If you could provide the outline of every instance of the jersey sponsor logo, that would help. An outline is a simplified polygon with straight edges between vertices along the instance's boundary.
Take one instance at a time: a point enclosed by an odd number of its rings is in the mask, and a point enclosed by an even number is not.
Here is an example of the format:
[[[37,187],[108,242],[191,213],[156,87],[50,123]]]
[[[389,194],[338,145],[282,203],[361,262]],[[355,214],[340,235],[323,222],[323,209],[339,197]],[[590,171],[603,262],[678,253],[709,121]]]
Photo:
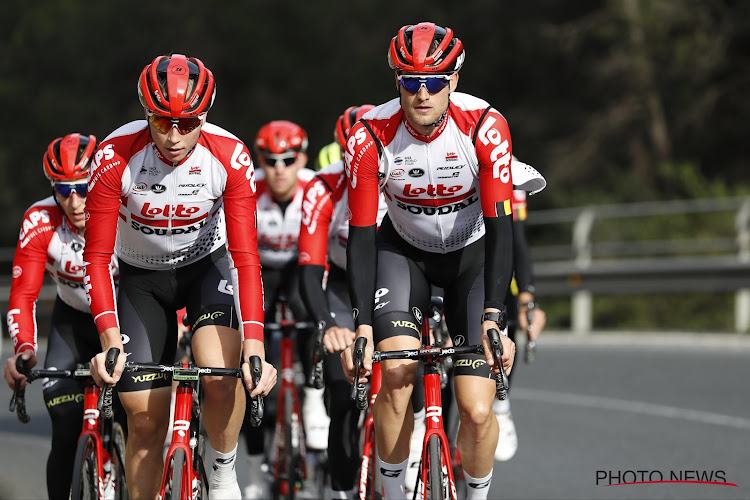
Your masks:
[[[187,226],[178,227],[170,229],[166,228],[152,227],[136,221],[131,221],[131,228],[139,231],[144,234],[161,236],[170,235],[188,234],[199,230],[206,224],[206,218],[197,223]]]
[[[22,270],[21,266],[17,265],[12,267],[12,276],[13,278],[17,278],[21,276],[22,274]]]
[[[431,197],[442,196],[453,196],[464,188],[462,185],[452,185],[436,184],[438,185],[429,184],[425,187],[412,187],[412,183],[404,184],[403,195],[410,198],[415,198],[426,194],[426,195]]]
[[[189,168],[189,175],[200,175],[201,173],[201,169],[200,165],[194,165]]]
[[[148,184],[144,182],[140,182],[138,183],[137,183],[133,186],[133,190],[138,192],[147,190],[148,188]]]
[[[155,206],[151,206],[150,202],[146,202],[142,207],[140,212],[142,216],[150,218],[155,218],[160,216],[165,217],[191,217],[200,211],[200,207],[196,206],[186,206],[181,203],[175,206],[169,204],[165,204],[164,207]]]
[[[150,374],[145,374],[133,376],[133,382],[137,383],[150,382],[157,380],[164,379],[168,378],[166,373],[148,373]]]
[[[485,145],[492,144],[496,146],[490,154],[490,159],[493,163],[493,178],[498,178],[504,183],[510,182],[510,169],[511,159],[510,146],[508,140],[502,138],[501,133],[495,128],[491,127],[497,120],[490,115],[479,130],[479,140]]]
[[[50,408],[66,403],[80,403],[84,401],[84,393],[79,393],[77,394],[67,394],[56,397],[46,402],[46,407]]]
[[[457,367],[467,367],[475,370],[482,366],[486,364],[486,359],[460,359],[455,361],[454,366]]]
[[[89,192],[93,190],[99,178],[109,170],[116,167],[121,163],[120,160],[110,163],[101,168],[100,167],[102,160],[108,161],[113,159],[115,155],[114,152],[114,148],[113,144],[109,144],[104,147],[97,150],[91,163],[89,177],[88,190]]]
[[[412,313],[418,323],[422,324],[422,312],[420,308],[416,307],[412,307]]]
[[[405,173],[404,169],[399,168],[391,171],[390,176],[392,178],[397,179],[403,177]]]
[[[327,191],[325,187],[322,183],[315,183],[307,192],[302,203],[302,222],[306,227],[309,234],[314,234],[317,224],[317,217],[313,217],[316,215],[314,208],[319,204],[323,204],[324,200],[319,201],[317,197],[326,195]]]
[[[67,273],[74,275],[80,274],[83,270],[83,266],[79,265],[75,265],[70,261],[66,261],[64,266],[63,267],[64,271]]]
[[[463,164],[459,164],[461,165],[449,165],[437,167],[437,170],[455,170],[462,169],[465,165]]]
[[[56,277],[56,281],[60,284],[68,287],[74,289],[85,288],[84,282],[78,282],[73,280],[68,277],[65,277],[58,274]]]
[[[252,161],[247,151],[246,152],[243,143],[238,142],[236,145],[230,160],[231,167],[236,170],[239,170],[244,167],[245,168],[252,166]]]
[[[438,179],[445,179],[456,178],[460,176],[460,172],[454,172],[450,175],[441,176],[437,176]]]
[[[21,311],[17,308],[8,311],[6,316],[6,320],[9,332],[10,335],[13,341],[14,346],[18,344],[17,336],[19,333],[19,327],[16,318],[17,315],[20,315]]]
[[[19,240],[23,240],[31,232],[41,224],[46,224],[50,223],[49,211],[42,209],[29,213],[28,216],[23,221],[21,230],[19,236]],[[22,248],[26,245],[22,244]]]
[[[394,164],[397,165],[401,165],[403,163],[403,159],[400,157],[395,157],[394,160]]]
[[[453,202],[439,206],[426,206],[407,204],[400,200],[396,200],[397,207],[412,214],[418,215],[422,214],[430,216],[433,215],[446,215],[466,208],[478,201],[478,197],[473,194],[469,196],[469,197],[454,203]]]
[[[351,134],[347,141],[347,147],[345,153],[345,167],[346,175],[350,180],[352,188],[356,188],[357,182],[356,168],[352,173],[351,166],[354,161],[359,162],[372,145],[374,141],[370,141],[357,155],[356,160],[354,157],[354,149],[355,145],[361,145],[367,138],[367,134],[364,128],[360,128],[353,134]]]
[[[392,326],[394,328],[402,328],[411,329],[419,333],[420,331],[416,324],[410,321],[402,320],[391,320]]]
[[[419,168],[411,168],[408,173],[410,177],[418,178],[419,177],[423,176],[425,172],[423,169]]]
[[[166,186],[159,184],[155,184],[151,186],[151,191],[157,194],[158,194],[162,193],[166,191]]]
[[[454,152],[447,152],[446,155],[445,160],[448,161],[458,161],[458,154]]]
[[[178,184],[178,188],[179,187],[200,188],[206,186],[206,183],[187,183],[183,184]]]

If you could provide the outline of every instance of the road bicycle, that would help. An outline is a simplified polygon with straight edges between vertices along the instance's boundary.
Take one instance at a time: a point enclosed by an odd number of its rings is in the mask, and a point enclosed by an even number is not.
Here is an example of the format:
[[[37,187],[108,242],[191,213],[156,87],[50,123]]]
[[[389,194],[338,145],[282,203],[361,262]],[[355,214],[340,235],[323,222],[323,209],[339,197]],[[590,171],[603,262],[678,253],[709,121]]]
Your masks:
[[[286,296],[282,294],[278,297],[279,313],[279,322],[265,324],[266,332],[280,332],[280,382],[278,388],[272,450],[270,455],[273,477],[272,491],[274,498],[291,500],[295,498],[303,487],[314,488],[318,491],[306,493],[318,496],[323,495],[323,483],[325,479],[325,457],[320,454],[307,454],[305,435],[299,393],[295,377],[294,354],[295,333],[314,328],[314,324],[310,322],[297,321],[288,317]],[[319,359],[314,360],[314,366],[318,367],[318,374],[311,373],[310,384],[322,387],[322,360],[323,354],[319,354]],[[315,464],[308,464],[308,458],[314,458]],[[315,479],[314,485],[309,479]]]
[[[90,364],[78,364],[75,370],[52,370],[46,369],[28,370],[24,361],[19,356],[16,360],[16,371],[25,375],[29,383],[40,378],[70,378],[84,382],[84,398],[83,427],[76,446],[71,489],[71,499],[102,500],[127,500],[128,496],[124,465],[125,449],[125,434],[120,424],[114,420],[114,414],[112,408],[112,388],[108,387],[103,390],[96,386],[90,372]],[[9,407],[11,412],[15,411],[21,423],[27,423],[31,420],[26,411],[25,398],[25,388],[20,389],[20,381],[17,381]],[[110,375],[114,369],[115,362],[120,350],[114,347],[108,351],[105,365]]]
[[[484,346],[478,345],[451,347],[439,347],[430,345],[430,330],[428,321],[423,321],[421,330],[422,338],[422,347],[411,350],[374,351],[372,356],[373,366],[385,360],[406,359],[420,360],[423,364],[423,380],[425,392],[425,404],[426,430],[423,442],[422,457],[420,463],[419,484],[415,492],[421,487],[423,500],[428,498],[432,500],[457,499],[457,491],[452,464],[450,445],[444,429],[439,365],[439,360],[451,355],[484,354]],[[496,387],[496,396],[500,399],[507,399],[508,385],[507,375],[501,363],[502,349],[499,330],[489,329],[488,335],[494,361],[501,371],[495,375]],[[353,396],[360,408],[366,397],[366,383],[359,382],[360,374],[363,369],[364,352],[367,338],[361,337],[355,341],[354,354],[354,362],[355,366]]]
[[[179,382],[176,389],[174,417],[171,423],[172,429],[171,443],[165,457],[165,465],[158,496],[158,500],[209,500],[209,487],[205,464],[206,443],[204,436],[201,432],[200,377],[207,376],[218,376],[242,378],[242,368],[202,367],[196,366],[191,362],[181,362],[171,365],[148,363],[126,362],[123,372],[171,373],[172,380]],[[264,406],[262,395],[251,399],[251,411],[250,424],[255,427],[259,426],[263,418]],[[253,383],[257,384],[261,377],[261,359],[257,356],[251,356],[249,360]]]

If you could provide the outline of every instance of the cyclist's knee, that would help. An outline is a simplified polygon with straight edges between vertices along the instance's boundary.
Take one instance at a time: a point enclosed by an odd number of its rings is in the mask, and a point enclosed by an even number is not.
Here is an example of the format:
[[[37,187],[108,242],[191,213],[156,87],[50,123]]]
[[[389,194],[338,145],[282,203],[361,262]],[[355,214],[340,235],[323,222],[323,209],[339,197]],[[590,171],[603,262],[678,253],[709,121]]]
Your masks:
[[[486,401],[481,398],[467,398],[466,400],[458,402],[458,408],[462,426],[466,426],[471,434],[478,436],[487,432],[489,427],[495,420],[491,401]]]
[[[128,414],[128,439],[132,441],[136,448],[146,447],[150,447],[155,443],[162,443],[166,436],[169,423],[169,414],[161,415],[162,412],[150,412],[142,411],[132,414]]]
[[[204,394],[206,398],[212,401],[221,401],[226,403],[233,400],[238,392],[239,380],[231,377],[206,377],[201,381],[203,388]]]

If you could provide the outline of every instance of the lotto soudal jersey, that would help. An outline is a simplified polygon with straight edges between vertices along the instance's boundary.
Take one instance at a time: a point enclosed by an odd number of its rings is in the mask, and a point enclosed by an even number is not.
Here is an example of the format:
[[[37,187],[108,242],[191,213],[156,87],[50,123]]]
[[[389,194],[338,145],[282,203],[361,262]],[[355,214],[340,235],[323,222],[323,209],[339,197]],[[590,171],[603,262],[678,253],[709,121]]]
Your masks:
[[[277,269],[281,268],[297,259],[303,193],[304,185],[314,177],[315,172],[309,169],[303,168],[298,171],[297,182],[294,195],[284,210],[274,198],[266,182],[264,172],[260,169],[256,172],[258,223],[258,248],[262,266]]]
[[[196,262],[226,244],[231,256],[232,283],[238,318],[246,338],[262,339],[263,313],[259,258],[257,250],[255,181],[252,161],[246,146],[235,136],[212,124],[204,123],[197,145],[181,162],[174,164],[165,159],[152,140],[147,122],[140,120],[125,125],[114,132],[100,144],[91,167],[86,208],[87,220],[87,242],[84,255],[91,307],[99,331],[118,326],[113,290],[107,267],[113,248],[122,261],[143,269],[161,270],[181,267]]]
[[[349,231],[349,209],[345,169],[342,160],[324,167],[305,188],[302,206],[302,222],[299,239],[299,264],[326,265],[326,259],[342,269],[346,269],[346,249]],[[381,193],[376,224],[380,225],[387,209]]]
[[[36,302],[44,280],[45,269],[56,283],[57,294],[64,303],[77,310],[86,313],[90,312],[84,287],[83,252],[85,240],[67,218],[55,201],[55,197],[51,196],[32,205],[26,212],[24,216],[13,262],[12,281],[7,318],[10,333],[16,352],[28,348],[37,349],[37,327],[35,313]],[[115,284],[119,277],[117,259],[111,255],[109,266],[112,280]]]
[[[406,121],[398,98],[375,108],[353,127],[348,139],[345,155],[350,188],[351,225],[363,227],[374,224],[377,216],[378,190],[383,192],[393,226],[401,237],[416,248],[433,253],[446,253],[460,249],[476,241],[484,235],[483,215],[490,217],[510,215],[513,184],[511,172],[511,141],[506,119],[483,100],[466,94],[453,92],[446,116],[435,133],[428,138],[419,134]]]

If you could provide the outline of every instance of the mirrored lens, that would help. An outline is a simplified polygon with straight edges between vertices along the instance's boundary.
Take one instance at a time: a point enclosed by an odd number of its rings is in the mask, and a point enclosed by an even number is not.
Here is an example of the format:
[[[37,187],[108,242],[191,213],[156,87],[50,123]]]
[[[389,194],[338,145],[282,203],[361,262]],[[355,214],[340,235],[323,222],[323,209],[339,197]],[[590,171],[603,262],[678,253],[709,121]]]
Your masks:
[[[195,130],[201,123],[201,118],[197,117],[181,118],[177,119],[170,117],[153,114],[149,116],[148,120],[160,133],[167,133],[175,124],[179,132],[183,135]]]
[[[429,93],[433,94],[437,93],[444,89],[449,84],[450,79],[442,76],[438,77],[405,76],[404,76],[400,76],[399,80],[402,87],[410,93],[415,94],[419,91],[423,84]]]
[[[87,183],[80,183],[78,184],[55,184],[54,187],[55,191],[60,195],[65,198],[70,197],[75,190],[79,197],[87,197]]]

